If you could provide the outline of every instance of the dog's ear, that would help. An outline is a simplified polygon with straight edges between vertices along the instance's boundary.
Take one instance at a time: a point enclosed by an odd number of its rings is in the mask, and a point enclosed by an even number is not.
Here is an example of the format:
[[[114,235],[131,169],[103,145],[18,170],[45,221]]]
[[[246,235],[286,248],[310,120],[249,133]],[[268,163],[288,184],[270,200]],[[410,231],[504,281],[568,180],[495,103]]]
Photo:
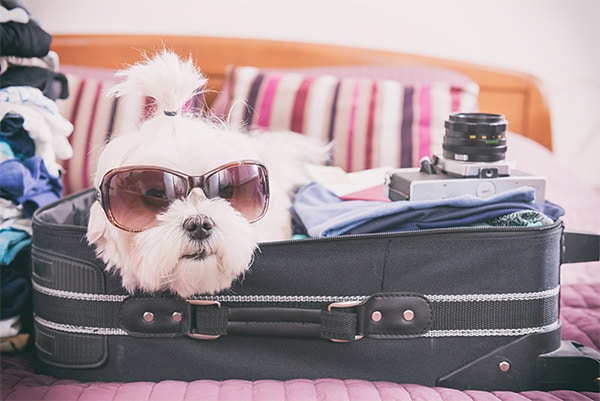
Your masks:
[[[190,56],[185,62],[175,52],[165,49],[161,52],[156,54],[152,57],[145,56],[145,60],[126,69],[117,72],[116,76],[119,82],[111,88],[108,94],[117,97],[131,95],[153,98],[157,105],[156,113],[160,115],[173,116],[178,115],[185,103],[195,95],[203,90],[207,80],[195,66]]]
[[[88,242],[97,244],[106,240],[102,240],[105,237],[107,224],[111,224],[105,219],[104,212],[98,201],[96,201],[91,205],[88,225],[88,229],[86,235]]]

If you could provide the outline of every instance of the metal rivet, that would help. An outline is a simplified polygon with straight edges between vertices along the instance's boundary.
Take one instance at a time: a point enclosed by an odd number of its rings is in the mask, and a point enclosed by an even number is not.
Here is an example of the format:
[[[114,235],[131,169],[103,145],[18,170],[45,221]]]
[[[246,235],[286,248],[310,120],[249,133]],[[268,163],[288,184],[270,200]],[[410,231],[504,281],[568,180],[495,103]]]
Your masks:
[[[177,311],[172,313],[172,320],[177,323],[181,322],[182,320],[182,313]]]
[[[402,315],[405,321],[411,321],[415,318],[415,314],[413,310],[408,309],[404,311]]]
[[[152,312],[148,311],[145,311],[143,315],[143,319],[144,321],[149,323],[153,321],[154,319],[154,314]]]
[[[511,368],[511,364],[507,361],[500,361],[498,365],[499,370],[503,372],[508,372]]]
[[[382,318],[382,313],[379,311],[374,311],[371,316],[371,319],[376,322],[379,322]]]

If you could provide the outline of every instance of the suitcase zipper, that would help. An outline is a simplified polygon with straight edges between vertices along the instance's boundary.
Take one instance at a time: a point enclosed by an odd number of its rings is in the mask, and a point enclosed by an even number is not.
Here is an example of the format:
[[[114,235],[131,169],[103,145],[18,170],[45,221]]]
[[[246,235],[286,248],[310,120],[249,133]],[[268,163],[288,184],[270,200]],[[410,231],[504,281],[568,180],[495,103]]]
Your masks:
[[[536,227],[512,226],[496,226],[492,227],[486,226],[471,226],[451,227],[428,229],[400,231],[396,232],[375,233],[353,234],[347,234],[336,236],[314,237],[309,237],[300,239],[280,240],[276,241],[262,242],[262,244],[281,244],[305,241],[337,241],[350,239],[371,238],[375,239],[385,237],[385,238],[421,235],[441,234],[448,233],[458,233],[456,234],[478,232],[483,233],[488,232],[492,233],[529,232],[534,233],[552,230],[563,225],[562,220],[557,220],[552,224]]]

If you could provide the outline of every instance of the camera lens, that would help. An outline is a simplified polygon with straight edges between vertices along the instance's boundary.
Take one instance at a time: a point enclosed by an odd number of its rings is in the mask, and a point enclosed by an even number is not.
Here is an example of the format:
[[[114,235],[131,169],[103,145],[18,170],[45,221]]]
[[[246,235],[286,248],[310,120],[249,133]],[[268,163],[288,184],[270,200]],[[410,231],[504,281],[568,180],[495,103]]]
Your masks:
[[[489,162],[504,160],[507,148],[506,143],[506,129],[508,124],[503,115],[498,114],[480,113],[453,113],[445,123],[446,129],[442,147],[444,158],[460,161]]]

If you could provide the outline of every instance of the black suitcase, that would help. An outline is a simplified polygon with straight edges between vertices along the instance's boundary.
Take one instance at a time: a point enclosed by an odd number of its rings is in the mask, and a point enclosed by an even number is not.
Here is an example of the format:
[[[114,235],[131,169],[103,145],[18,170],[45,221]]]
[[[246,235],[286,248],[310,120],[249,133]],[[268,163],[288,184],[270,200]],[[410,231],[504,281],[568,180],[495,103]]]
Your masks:
[[[115,381],[225,379],[357,378],[485,390],[570,389],[596,391],[600,357],[594,350],[561,340],[559,313],[559,268],[561,263],[598,259],[598,237],[565,235],[561,222],[541,228],[454,228],[262,243],[249,272],[229,290],[220,294],[184,299],[166,294],[127,294],[117,277],[106,272],[85,239],[88,211],[96,192],[87,189],[37,211],[33,218],[33,271],[35,344],[41,372],[57,377],[91,381]]]

